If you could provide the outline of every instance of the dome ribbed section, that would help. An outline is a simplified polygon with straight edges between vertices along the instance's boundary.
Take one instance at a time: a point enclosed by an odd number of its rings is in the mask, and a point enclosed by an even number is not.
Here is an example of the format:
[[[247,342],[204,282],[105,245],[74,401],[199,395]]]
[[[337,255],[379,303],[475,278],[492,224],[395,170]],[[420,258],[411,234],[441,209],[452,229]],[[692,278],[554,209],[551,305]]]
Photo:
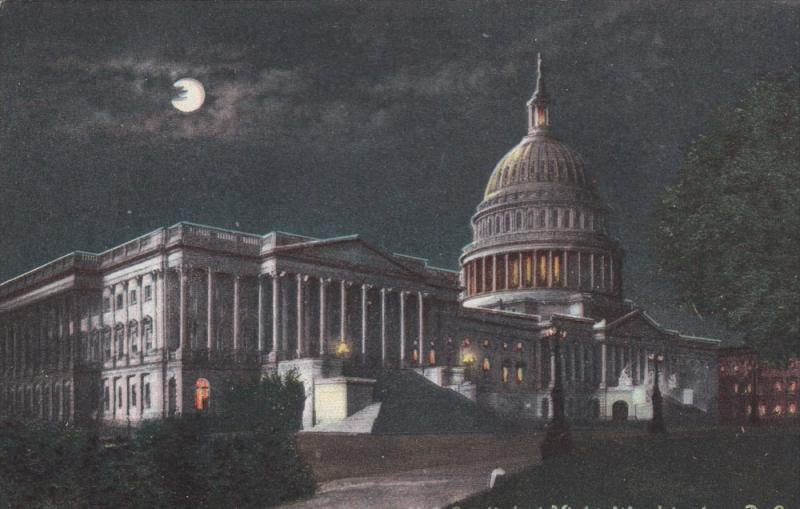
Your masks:
[[[547,182],[590,188],[581,159],[565,145],[550,135],[542,133],[526,137],[500,160],[491,175],[483,199],[489,199],[505,191],[517,192],[529,187],[536,188],[538,183]]]

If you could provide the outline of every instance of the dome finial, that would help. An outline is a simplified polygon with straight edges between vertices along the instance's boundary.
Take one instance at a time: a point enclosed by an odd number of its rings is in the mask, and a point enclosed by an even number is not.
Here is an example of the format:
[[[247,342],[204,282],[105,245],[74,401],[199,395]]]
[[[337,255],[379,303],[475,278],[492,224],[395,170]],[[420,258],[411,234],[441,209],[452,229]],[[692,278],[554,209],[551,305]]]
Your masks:
[[[544,83],[542,55],[539,51],[537,54],[537,80],[536,87],[533,98],[535,100],[546,100],[545,87]]]
[[[537,79],[535,92],[527,104],[528,108],[528,130],[529,134],[546,131],[550,123],[548,106],[547,108],[548,101],[545,90],[543,64],[541,53],[537,53]]]

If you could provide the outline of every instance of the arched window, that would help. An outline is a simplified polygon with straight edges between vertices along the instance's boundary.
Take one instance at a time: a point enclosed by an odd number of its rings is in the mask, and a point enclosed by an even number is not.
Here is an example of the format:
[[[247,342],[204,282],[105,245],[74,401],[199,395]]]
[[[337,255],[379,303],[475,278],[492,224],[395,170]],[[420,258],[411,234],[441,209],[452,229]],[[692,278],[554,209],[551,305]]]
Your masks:
[[[533,210],[529,210],[527,211],[527,215],[526,228],[531,230],[534,226],[534,212]]]
[[[484,357],[482,364],[482,369],[485,374],[489,372],[491,368],[490,361],[488,357]]]
[[[540,228],[544,228],[545,226],[546,217],[546,213],[545,209],[542,209],[537,212],[538,220],[538,227]]]
[[[507,212],[505,216],[504,231],[505,232],[509,232],[511,229],[511,216],[510,212]]]
[[[139,336],[138,325],[137,321],[133,320],[128,323],[128,339],[132,355],[138,353],[139,349],[138,336]]]
[[[497,234],[501,233],[501,220],[499,215],[498,214],[495,218],[495,231]]]
[[[788,413],[792,415],[796,414],[797,412],[797,407],[796,403],[790,403],[788,407]]]
[[[115,339],[117,351],[117,358],[123,358],[125,353],[124,336],[124,326],[122,323],[118,323],[115,327]]]
[[[515,217],[515,230],[521,230],[523,225],[522,221],[523,221],[522,211],[517,211]]]
[[[431,342],[429,346],[428,355],[428,364],[432,366],[435,366],[437,361],[436,355],[435,346],[434,342]]]
[[[210,385],[207,379],[203,378],[199,378],[196,382],[195,387],[195,409],[202,411],[208,410],[210,402]]]
[[[510,374],[510,364],[507,360],[503,362],[501,373],[501,379],[503,384],[507,384],[509,380]]]
[[[111,330],[109,327],[105,327],[102,332],[103,358],[103,360],[110,360],[112,352],[112,341]]]

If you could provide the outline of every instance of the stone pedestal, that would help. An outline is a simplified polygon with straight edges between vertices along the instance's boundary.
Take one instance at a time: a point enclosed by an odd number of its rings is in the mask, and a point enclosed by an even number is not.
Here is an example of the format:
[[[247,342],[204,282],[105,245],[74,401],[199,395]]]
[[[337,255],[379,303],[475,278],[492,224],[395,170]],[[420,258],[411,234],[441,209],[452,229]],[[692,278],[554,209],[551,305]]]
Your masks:
[[[295,370],[300,381],[303,383],[306,397],[303,415],[303,429],[309,429],[314,425],[315,421],[314,417],[315,399],[315,385],[324,379],[338,377],[341,375],[342,367],[342,361],[339,359],[331,359],[325,358],[321,359],[308,358],[304,359],[299,359],[282,361],[277,364],[277,371],[282,377],[290,372]]]

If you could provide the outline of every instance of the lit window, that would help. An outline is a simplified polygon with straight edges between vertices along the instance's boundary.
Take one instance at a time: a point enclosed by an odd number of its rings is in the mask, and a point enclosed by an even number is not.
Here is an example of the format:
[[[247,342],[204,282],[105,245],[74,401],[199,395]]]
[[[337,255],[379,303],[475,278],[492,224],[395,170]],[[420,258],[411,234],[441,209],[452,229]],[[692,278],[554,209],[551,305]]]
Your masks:
[[[733,392],[735,393],[739,393],[739,387],[738,383],[734,383],[733,388]]]
[[[776,381],[774,384],[774,390],[777,392],[781,392],[783,388],[783,387],[782,383],[780,381]]]
[[[782,415],[783,413],[783,406],[779,404],[777,406],[776,404],[773,410],[773,413],[777,415]]]
[[[503,351],[507,351],[508,349],[508,344],[507,342],[503,342],[502,345],[502,349]]]
[[[145,287],[144,285],[144,301],[150,301],[152,298],[152,288],[150,285],[146,285]]]
[[[504,384],[508,383],[509,379],[509,369],[507,366],[503,366],[502,369],[502,381]]]
[[[791,403],[788,407],[788,413],[792,415],[796,414],[797,412],[797,406],[795,403]]]
[[[557,255],[553,257],[553,279],[554,283],[559,283],[561,275],[561,264],[560,257],[561,256]]]
[[[489,349],[491,345],[489,340],[484,340],[482,344],[483,348],[488,349]]]
[[[522,342],[518,342],[516,346],[516,351],[520,353],[523,352],[523,344]]]
[[[428,361],[429,365],[434,366],[436,363],[436,353],[434,349],[430,349],[428,353]]]
[[[760,405],[759,408],[759,413],[761,416],[765,416],[767,411],[766,406],[764,405]]]
[[[547,256],[543,254],[539,256],[538,278],[540,283],[544,284],[547,280]]]
[[[516,383],[519,384],[523,383],[524,377],[524,364],[520,363],[516,363],[515,375]]]
[[[789,383],[788,390],[791,394],[792,393],[796,392],[797,388],[797,382],[795,381],[793,381]]]
[[[195,409],[203,411],[209,409],[210,395],[210,385],[207,379],[199,378],[196,382],[195,405]]]
[[[483,360],[482,365],[482,369],[484,372],[485,373],[489,372],[491,367],[490,364],[488,357],[485,357]]]

